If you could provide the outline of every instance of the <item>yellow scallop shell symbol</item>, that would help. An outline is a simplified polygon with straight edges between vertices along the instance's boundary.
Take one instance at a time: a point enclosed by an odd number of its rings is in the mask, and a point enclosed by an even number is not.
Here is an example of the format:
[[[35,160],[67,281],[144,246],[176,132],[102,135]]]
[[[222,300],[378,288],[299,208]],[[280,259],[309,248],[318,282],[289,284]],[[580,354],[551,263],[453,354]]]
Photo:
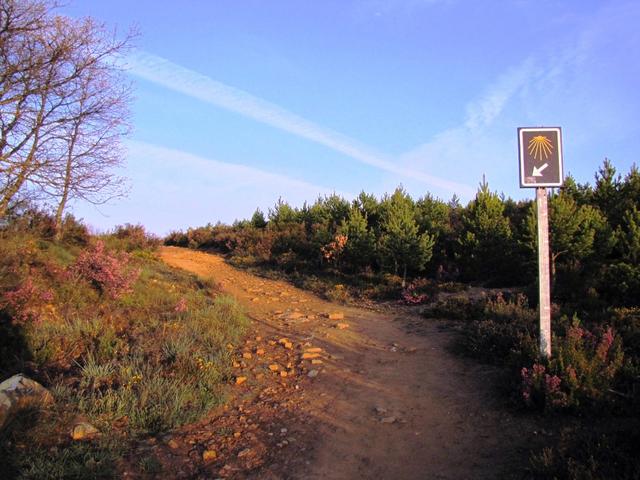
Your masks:
[[[553,145],[551,141],[546,136],[542,135],[532,137],[528,144],[528,152],[535,160],[539,161],[546,160],[553,151]]]

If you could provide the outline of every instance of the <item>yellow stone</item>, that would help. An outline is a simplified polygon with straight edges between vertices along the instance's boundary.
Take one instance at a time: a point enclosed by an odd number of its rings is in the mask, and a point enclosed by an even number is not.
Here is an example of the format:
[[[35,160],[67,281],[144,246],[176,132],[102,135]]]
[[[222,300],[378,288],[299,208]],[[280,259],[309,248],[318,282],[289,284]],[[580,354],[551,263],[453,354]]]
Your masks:
[[[241,377],[236,377],[235,383],[237,384],[235,385],[240,385],[246,382],[247,381],[247,377],[243,376],[239,376]]]
[[[217,457],[217,452],[214,450],[205,450],[202,454],[203,461],[205,462],[209,462],[215,460]]]
[[[99,431],[95,427],[88,423],[84,422],[80,422],[73,427],[71,434],[72,440],[83,440],[92,438],[98,435]]]
[[[331,320],[341,320],[345,318],[345,317],[344,313],[340,312],[332,312],[334,313],[329,313],[328,318]]]
[[[303,360],[308,359],[314,359],[320,357],[320,354],[318,353],[309,353],[305,352],[304,354],[303,352],[302,358]]]
[[[305,349],[305,352],[312,353],[319,353],[323,351],[323,349],[318,347],[311,347]]]
[[[288,375],[286,371],[280,371],[280,376],[283,377],[287,377],[287,375]]]
[[[279,365],[277,364],[270,364],[268,368],[272,371],[278,371],[279,369]]]
[[[265,350],[262,348],[257,348],[256,350],[256,354],[259,355],[263,355],[265,354]]]
[[[321,364],[324,362],[320,359],[312,359],[311,362],[314,365]]]
[[[244,352],[242,356],[243,356],[244,359],[250,359],[252,358],[252,354],[248,352]]]
[[[343,330],[349,328],[349,324],[345,323],[339,323],[337,324],[336,324],[335,328],[340,329],[338,330]]]

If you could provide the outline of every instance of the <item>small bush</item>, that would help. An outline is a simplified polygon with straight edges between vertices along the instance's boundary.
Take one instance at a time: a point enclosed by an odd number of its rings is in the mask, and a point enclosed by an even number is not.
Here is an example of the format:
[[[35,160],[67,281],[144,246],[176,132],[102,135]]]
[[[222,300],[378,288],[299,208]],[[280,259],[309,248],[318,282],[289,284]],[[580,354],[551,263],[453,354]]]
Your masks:
[[[75,245],[86,246],[90,240],[90,235],[87,227],[83,223],[79,221],[71,214],[67,214],[64,219],[62,225],[62,242],[69,245]]]
[[[530,368],[523,368],[521,372],[522,380],[522,396],[527,405],[546,410],[569,408],[585,408],[590,409],[598,405],[609,396],[615,380],[623,365],[624,356],[620,339],[609,326],[594,333],[580,326],[579,321],[575,318],[573,324],[569,326],[564,336],[555,336],[553,357],[544,365],[537,363]]]
[[[161,242],[159,238],[147,232],[144,226],[140,224],[134,225],[127,223],[128,224],[116,226],[112,236],[119,241],[121,249],[131,252],[135,250],[144,250],[157,248]]]
[[[433,288],[429,281],[425,279],[416,279],[407,285],[402,291],[401,295],[402,301],[408,305],[419,305],[427,302],[431,298],[433,297]]]
[[[87,280],[100,292],[105,294],[114,299],[118,298],[125,294],[130,292],[141,271],[130,266],[130,259],[129,255],[123,252],[119,253],[112,253],[107,251],[103,241],[99,240],[94,246],[82,252],[78,257],[75,264],[72,269],[79,276]]]
[[[466,297],[460,296],[453,296],[444,300],[440,300],[435,304],[430,306],[423,311],[423,316],[430,318],[435,318],[465,321],[481,319],[484,311],[484,304],[478,301],[474,301]]]
[[[168,246],[189,247],[189,240],[187,234],[181,231],[172,231],[164,238],[164,244]]]
[[[336,283],[333,287],[326,291],[325,295],[326,295],[327,299],[333,302],[342,303],[348,303],[351,297],[347,288],[344,284]]]
[[[4,293],[0,298],[0,307],[8,310],[15,322],[20,323],[25,323],[31,321],[37,322],[42,320],[41,315],[44,306],[49,303],[55,298],[52,290],[44,287],[35,285],[31,278],[28,278],[14,290]]]
[[[640,431],[637,419],[621,421],[608,420],[602,424],[595,425],[590,421],[588,427],[578,428],[568,427],[563,430],[554,445],[544,447],[541,451],[532,454],[530,460],[534,478],[547,479],[595,480],[600,479],[637,479],[640,468],[640,459],[637,454],[637,446],[640,441]]]

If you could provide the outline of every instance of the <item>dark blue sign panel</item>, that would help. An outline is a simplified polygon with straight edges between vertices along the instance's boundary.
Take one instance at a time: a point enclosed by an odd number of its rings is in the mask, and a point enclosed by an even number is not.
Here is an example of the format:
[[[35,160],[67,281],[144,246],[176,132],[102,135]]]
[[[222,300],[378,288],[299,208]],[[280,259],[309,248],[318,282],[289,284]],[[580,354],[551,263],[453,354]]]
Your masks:
[[[541,127],[537,128],[518,128],[520,175],[520,187],[560,187],[563,183],[563,163],[561,129],[557,127]]]

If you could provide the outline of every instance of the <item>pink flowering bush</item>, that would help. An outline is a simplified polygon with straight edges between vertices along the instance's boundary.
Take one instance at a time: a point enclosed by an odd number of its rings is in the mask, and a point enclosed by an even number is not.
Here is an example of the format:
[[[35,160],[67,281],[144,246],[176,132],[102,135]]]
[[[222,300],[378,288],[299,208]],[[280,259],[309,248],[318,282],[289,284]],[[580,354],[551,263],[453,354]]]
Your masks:
[[[126,252],[116,253],[107,251],[103,242],[99,240],[95,245],[83,251],[78,257],[72,268],[73,272],[90,282],[99,292],[116,299],[131,291],[140,274],[140,270],[130,266],[131,258]]]
[[[536,363],[530,368],[521,369],[522,387],[522,397],[526,404],[549,410],[568,407],[593,407],[607,395],[614,384],[616,377],[623,367],[624,356],[620,339],[615,334],[611,327],[606,327],[596,332],[592,332],[580,326],[579,321],[575,318],[563,337],[554,337],[553,355],[546,366]]]
[[[181,297],[176,304],[173,310],[177,313],[183,313],[188,311],[188,307],[186,299],[183,297]]]
[[[429,298],[428,294],[422,291],[426,286],[425,282],[418,279],[410,283],[402,290],[401,295],[403,301],[408,305],[419,305],[425,303]]]
[[[530,406],[542,406],[545,408],[559,408],[567,405],[567,395],[561,390],[562,380],[556,375],[551,375],[546,372],[546,366],[536,363],[529,369],[523,367],[521,371],[522,385],[522,397],[525,403]]]
[[[9,309],[15,322],[20,323],[25,323],[30,321],[37,322],[41,320],[40,315],[43,305],[50,302],[54,299],[54,293],[49,289],[45,289],[36,285],[30,277],[15,289],[4,293],[0,299],[0,307]]]

